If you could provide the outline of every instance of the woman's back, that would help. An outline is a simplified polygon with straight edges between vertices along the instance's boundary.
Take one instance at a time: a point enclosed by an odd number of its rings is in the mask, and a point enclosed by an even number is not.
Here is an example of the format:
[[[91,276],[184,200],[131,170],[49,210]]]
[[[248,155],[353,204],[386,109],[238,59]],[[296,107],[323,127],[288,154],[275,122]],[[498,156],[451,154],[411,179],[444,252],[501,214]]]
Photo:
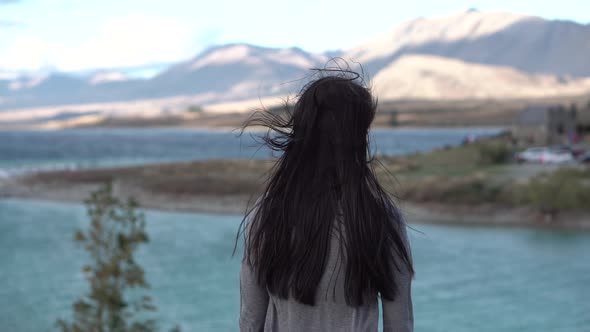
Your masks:
[[[377,295],[367,296],[365,305],[357,307],[348,306],[344,295],[343,256],[340,247],[340,232],[332,232],[330,247],[326,268],[319,283],[317,288],[314,307],[296,301],[292,298],[282,299],[269,293],[267,289],[258,285],[255,272],[245,259],[242,263],[240,278],[241,299],[240,306],[240,331],[307,331],[311,332],[320,331],[378,331],[379,309]],[[411,274],[407,271],[401,271],[397,275],[396,281],[400,287],[400,293],[395,301],[382,300],[383,326],[383,332],[393,331],[406,332],[413,331],[413,309],[411,297]],[[404,238],[407,248],[411,248],[405,231]]]
[[[400,212],[378,181],[369,158],[368,131],[376,111],[376,105],[369,90],[351,78],[344,75],[324,77],[312,82],[304,88],[292,112],[285,118],[270,112],[254,122],[270,128],[265,140],[270,147],[283,152],[271,173],[262,197],[244,220],[245,247],[241,273],[241,303],[240,324],[242,331],[376,331],[379,317],[378,297],[382,298],[384,331],[412,331],[413,322],[410,286],[413,270],[405,228]]]

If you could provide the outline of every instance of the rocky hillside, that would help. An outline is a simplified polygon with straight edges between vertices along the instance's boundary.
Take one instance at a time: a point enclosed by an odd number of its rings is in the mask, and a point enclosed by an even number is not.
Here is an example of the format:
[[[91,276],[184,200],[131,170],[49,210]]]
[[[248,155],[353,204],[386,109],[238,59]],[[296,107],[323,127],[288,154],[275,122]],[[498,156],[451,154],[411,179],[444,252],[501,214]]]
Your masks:
[[[559,78],[552,75],[530,74],[504,66],[493,66],[470,63],[459,60],[429,55],[404,55],[380,70],[373,80],[373,90],[382,99],[388,100],[397,99],[427,99],[446,100],[479,99],[541,98],[568,95],[575,96],[590,92],[590,78]]]
[[[481,64],[508,66],[529,73],[541,73],[561,76],[566,75],[580,77],[590,76],[590,24],[584,25],[568,21],[551,21],[536,17],[500,12],[488,12],[469,11],[457,14],[438,18],[419,18],[402,24],[390,31],[346,52],[343,57],[358,61],[365,65],[371,74],[375,75],[394,60],[406,54],[425,54],[441,56]]]

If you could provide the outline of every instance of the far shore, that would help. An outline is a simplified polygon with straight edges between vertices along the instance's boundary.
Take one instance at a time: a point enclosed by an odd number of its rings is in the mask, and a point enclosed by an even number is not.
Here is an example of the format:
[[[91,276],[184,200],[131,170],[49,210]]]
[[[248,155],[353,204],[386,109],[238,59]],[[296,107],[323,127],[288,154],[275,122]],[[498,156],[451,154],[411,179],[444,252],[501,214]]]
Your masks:
[[[282,112],[286,96],[274,96],[226,103],[202,105],[188,95],[168,98],[137,100],[122,102],[111,102],[37,107],[0,111],[0,130],[23,129],[58,129],[91,127],[96,128],[140,127],[239,128],[254,111],[264,109],[274,112]],[[445,99],[396,99],[380,101],[377,113],[373,123],[375,127],[433,127],[493,126],[498,127],[506,127],[512,125],[518,114],[529,105],[569,105],[573,103],[584,105],[588,102],[589,94],[571,96],[567,95],[541,98],[487,99],[478,98],[461,100]]]
[[[0,198],[18,198],[81,203],[90,193],[106,181],[113,181],[115,195],[121,198],[132,196],[136,198],[144,208],[183,212],[232,214],[243,216],[261,192],[265,175],[272,165],[273,161],[235,160],[219,161],[184,162],[149,165],[82,170],[46,171],[0,180]],[[404,199],[398,203],[409,223],[454,224],[482,226],[508,226],[559,229],[590,230],[590,212],[565,212],[555,216],[543,215],[528,207],[511,207],[494,204],[437,203],[430,201],[421,202]]]

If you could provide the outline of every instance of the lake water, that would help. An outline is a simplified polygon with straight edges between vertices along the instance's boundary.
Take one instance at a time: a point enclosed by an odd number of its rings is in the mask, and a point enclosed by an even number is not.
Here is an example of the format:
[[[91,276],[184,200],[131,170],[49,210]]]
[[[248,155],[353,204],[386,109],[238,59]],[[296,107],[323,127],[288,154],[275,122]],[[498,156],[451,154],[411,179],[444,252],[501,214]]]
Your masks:
[[[129,128],[113,129],[96,128],[47,131],[0,131],[0,177],[18,173],[44,169],[70,169],[189,160],[232,159],[268,159],[271,155],[270,151],[261,147],[248,132],[239,138],[237,132],[174,128]],[[501,132],[500,128],[422,128],[416,129],[374,129],[371,134],[373,151],[385,155],[397,155],[430,150],[460,143],[468,135],[489,135]]]
[[[590,233],[562,232],[540,230],[413,225],[420,232],[410,232],[417,273],[413,288],[416,331],[464,332],[471,331],[545,331],[590,332]],[[139,259],[153,288],[149,292],[159,309],[155,316],[164,330],[178,323],[184,331],[236,331],[239,305],[239,258],[230,257],[240,216],[177,213],[145,211],[152,242],[140,250]],[[54,203],[31,200],[5,199],[0,202],[0,332],[52,331],[55,319],[70,317],[72,303],[88,289],[80,269],[88,257],[72,241],[74,230],[88,226],[84,208],[81,204]],[[188,160],[268,158],[271,152],[260,148],[248,134],[239,139],[233,132],[170,128],[125,129],[84,129],[49,131],[0,131],[0,177],[41,169],[86,168]],[[496,128],[480,129],[466,128],[430,129],[380,129],[372,131],[373,151],[386,155],[399,155],[459,144],[467,135],[489,135],[501,131]]]
[[[410,233],[417,273],[413,286],[416,331],[464,332],[531,331],[590,332],[590,233],[507,228],[413,225],[416,230]],[[240,216],[172,213],[146,210],[147,230],[153,240],[141,250],[138,260],[144,267],[152,288],[149,292],[159,309],[156,317],[165,330],[177,323],[186,331],[237,331],[239,303],[239,256],[231,258],[236,229],[240,220]],[[80,268],[86,259],[85,253],[74,245],[72,238],[75,229],[88,226],[83,205],[7,199],[0,201],[0,322],[0,331],[28,332],[51,331],[55,318],[69,318],[72,302],[88,290]]]

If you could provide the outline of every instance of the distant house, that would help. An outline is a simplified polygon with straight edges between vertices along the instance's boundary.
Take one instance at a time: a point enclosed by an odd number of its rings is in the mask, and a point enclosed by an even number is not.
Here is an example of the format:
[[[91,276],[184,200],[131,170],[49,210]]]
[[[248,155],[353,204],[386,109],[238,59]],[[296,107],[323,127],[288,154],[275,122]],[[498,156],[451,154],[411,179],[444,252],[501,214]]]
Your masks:
[[[577,132],[582,135],[590,135],[590,103],[589,101],[585,108],[582,109],[577,112]]]
[[[577,133],[577,111],[574,109],[569,109],[560,105],[550,106],[530,106],[524,109],[516,118],[512,130],[513,136],[519,141],[531,144],[564,144],[568,143],[571,136]]]

